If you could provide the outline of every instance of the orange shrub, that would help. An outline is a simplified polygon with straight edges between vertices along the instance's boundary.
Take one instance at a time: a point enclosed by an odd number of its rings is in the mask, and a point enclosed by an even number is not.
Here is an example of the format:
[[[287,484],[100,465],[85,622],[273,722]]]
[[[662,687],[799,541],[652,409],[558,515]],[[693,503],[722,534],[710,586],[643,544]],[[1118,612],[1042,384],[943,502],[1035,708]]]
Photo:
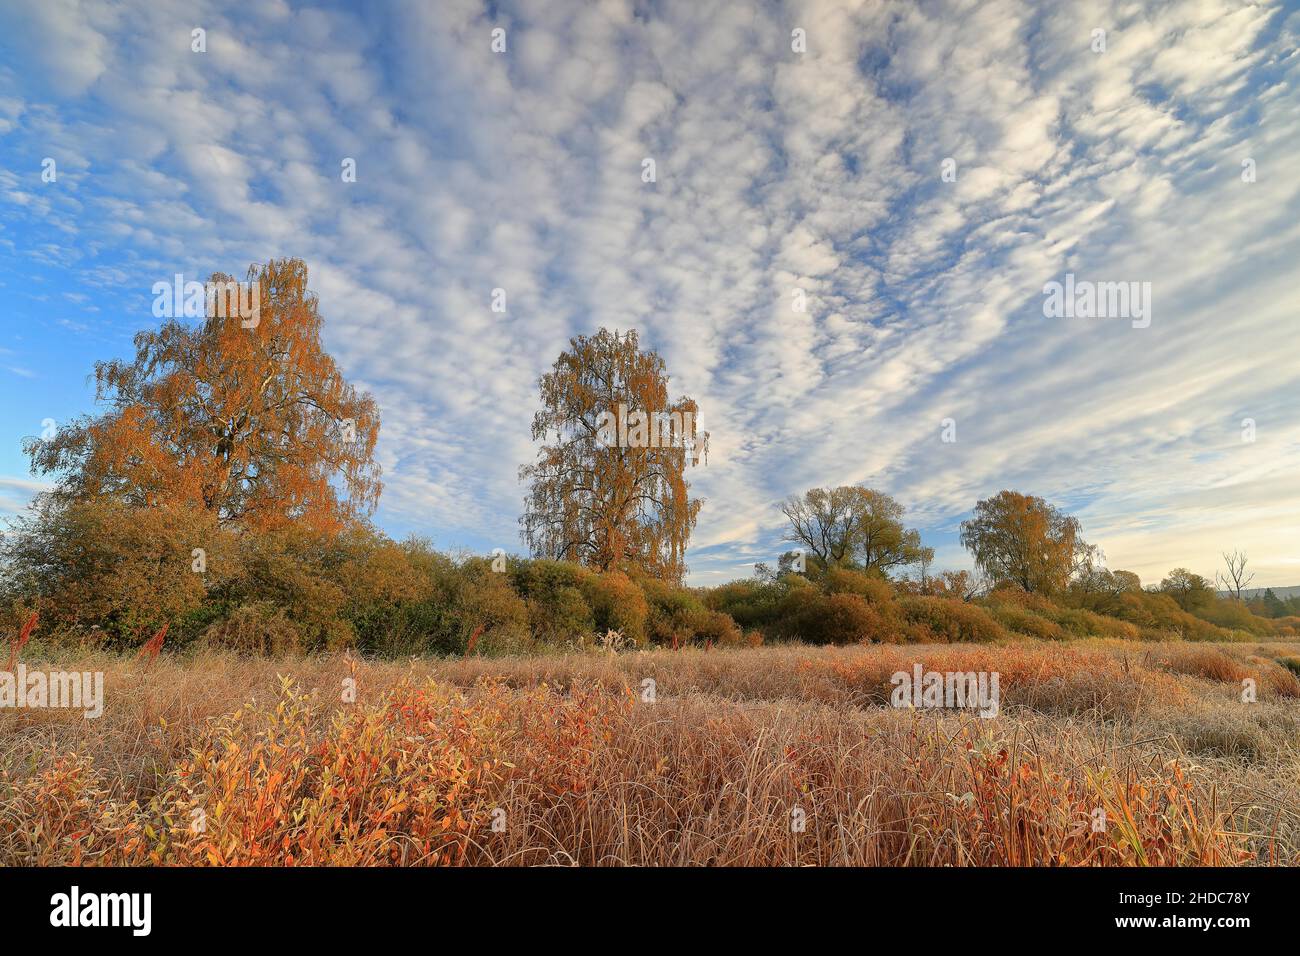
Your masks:
[[[1060,608],[1052,616],[1053,620],[1074,635],[1084,636],[1107,637],[1128,640],[1137,640],[1140,635],[1139,628],[1131,623],[1102,615],[1085,609],[1071,608]]]
[[[992,606],[1008,605],[1045,615],[1060,609],[1050,598],[1042,594],[1027,592],[1017,587],[1003,585],[990,592],[985,600]]]

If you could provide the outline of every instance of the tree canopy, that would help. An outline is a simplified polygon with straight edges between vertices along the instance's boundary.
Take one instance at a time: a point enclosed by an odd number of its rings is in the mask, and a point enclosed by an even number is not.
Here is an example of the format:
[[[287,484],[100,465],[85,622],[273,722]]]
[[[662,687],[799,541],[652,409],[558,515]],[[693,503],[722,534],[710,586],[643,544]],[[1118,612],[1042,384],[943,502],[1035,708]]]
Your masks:
[[[933,550],[922,546],[919,531],[906,529],[903,524],[904,507],[884,492],[858,486],[840,486],[835,488],[813,488],[798,496],[792,496],[782,504],[782,511],[791,525],[784,538],[806,547],[817,563],[826,566],[854,567],[887,575],[893,569],[932,559]]]
[[[135,336],[135,358],[96,363],[97,400],[108,403],[108,411],[74,421],[50,438],[29,440],[25,446],[35,472],[60,476],[52,497],[59,501],[113,500],[132,505],[193,507],[212,514],[223,524],[263,530],[292,521],[322,530],[336,529],[373,511],[381,491],[380,470],[373,457],[380,422],[374,399],[348,384],[321,345],[317,297],[307,290],[307,268],[300,259],[284,259],[249,268],[248,281],[259,285],[259,320],[250,326],[237,314],[210,314],[197,324],[173,319]],[[228,276],[213,275],[212,284],[232,282]]]
[[[1002,491],[997,496],[977,502],[970,519],[961,523],[960,541],[973,555],[976,565],[996,584],[1009,583],[1031,593],[1056,593],[1062,591],[1076,572],[1092,566],[1097,550],[1083,541],[1079,520],[1063,513],[1040,497],[1024,495],[1013,491]]]
[[[1204,577],[1185,568],[1180,567],[1172,570],[1160,583],[1159,590],[1171,596],[1183,610],[1191,611],[1209,605],[1216,597],[1215,589],[1212,583]]]
[[[529,482],[525,511],[520,521],[527,544],[536,556],[575,561],[600,570],[637,568],[667,580],[680,580],[686,569],[684,555],[702,503],[690,497],[685,471],[707,454],[708,433],[698,431],[698,406],[687,396],[670,401],[664,361],[653,351],[641,351],[635,329],[622,334],[602,329],[593,336],[576,336],[539,383],[542,406],[533,419],[532,436],[545,442],[535,463],[520,468],[520,479]]]

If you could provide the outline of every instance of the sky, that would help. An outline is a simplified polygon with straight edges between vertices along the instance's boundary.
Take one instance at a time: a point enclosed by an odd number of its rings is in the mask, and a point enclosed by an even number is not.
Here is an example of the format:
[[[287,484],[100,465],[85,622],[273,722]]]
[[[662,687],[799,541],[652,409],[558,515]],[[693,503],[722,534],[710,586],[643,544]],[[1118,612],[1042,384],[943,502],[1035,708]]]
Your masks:
[[[19,511],[48,480],[30,474],[20,440],[95,409],[90,373],[96,360],[129,355],[134,332],[154,325],[151,286],[178,273],[197,280],[287,255],[305,259],[324,320],[323,341],[348,378],[379,402],[385,491],[375,520],[394,537],[417,532],[450,549],[521,551],[519,466],[533,460],[537,382],[574,335],[633,327],[665,359],[672,394],[694,397],[711,438],[708,460],[687,475],[703,506],[687,557],[694,585],[737,579],[785,550],[780,500],[811,487],[863,483],[897,497],[944,569],[970,566],[956,533],[975,502],[1006,488],[1042,496],[1077,517],[1109,562],[1154,583],[1176,565],[1213,577],[1223,550],[1245,549],[1258,585],[1300,585],[1300,10],[1281,2],[838,2],[762,3],[418,0],[366,3],[0,0],[0,514]],[[1045,288],[1069,275],[1084,283],[1137,283],[1149,314],[1052,315]],[[491,311],[493,289],[506,290],[506,313]]]

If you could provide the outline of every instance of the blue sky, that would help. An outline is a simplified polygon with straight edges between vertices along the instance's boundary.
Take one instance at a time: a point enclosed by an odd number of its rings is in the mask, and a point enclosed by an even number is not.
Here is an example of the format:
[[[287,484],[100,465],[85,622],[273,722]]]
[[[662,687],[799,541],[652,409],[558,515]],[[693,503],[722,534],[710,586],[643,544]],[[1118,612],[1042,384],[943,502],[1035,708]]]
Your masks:
[[[1248,550],[1259,586],[1300,584],[1300,176],[1300,13],[1279,3],[848,3],[398,2],[371,4],[18,1],[0,9],[0,511],[17,511],[40,486],[19,450],[20,439],[92,409],[92,362],[128,353],[133,332],[150,324],[153,282],[242,271],[273,256],[302,256],[320,296],[327,348],[382,407],[383,527],[395,536],[418,530],[445,547],[520,550],[518,466],[534,457],[529,431],[538,378],[574,334],[633,326],[666,359],[674,391],[697,398],[712,438],[709,461],[689,476],[706,501],[688,558],[695,584],[743,576],[783,551],[780,499],[812,486],[862,482],[895,494],[945,567],[967,566],[954,532],[975,501],[1007,487],[1042,495],[1078,515],[1113,567],[1136,570],[1148,584],[1178,564],[1212,576],[1224,549]],[[1094,282],[1151,282],[1151,322],[1045,317],[1043,286],[1069,273]],[[489,310],[493,288],[507,290],[507,315]],[[206,30],[206,53],[191,50],[193,29]],[[656,182],[642,182],[643,159],[655,159]],[[493,29],[505,29],[506,52],[491,50]],[[356,183],[340,176],[343,159],[356,160]],[[45,158],[56,160],[57,180],[41,180]],[[941,440],[944,419],[955,422],[956,442]]]

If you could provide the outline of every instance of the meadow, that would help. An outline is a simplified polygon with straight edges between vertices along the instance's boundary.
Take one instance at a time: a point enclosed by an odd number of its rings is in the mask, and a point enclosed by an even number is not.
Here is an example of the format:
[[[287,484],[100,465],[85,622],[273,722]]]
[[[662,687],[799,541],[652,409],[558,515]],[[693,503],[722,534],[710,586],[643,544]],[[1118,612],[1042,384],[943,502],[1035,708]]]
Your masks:
[[[1091,638],[1067,642],[1027,640],[981,644],[693,646],[382,659],[337,652],[269,657],[198,646],[172,653],[76,649],[34,642],[23,651],[27,666],[104,671],[106,704],[100,720],[53,709],[0,711],[0,863],[7,865],[794,865],[947,866],[1300,864],[1300,683],[1294,673],[1300,645],[1289,641],[1206,643]],[[1001,712],[989,719],[961,710],[915,710],[890,706],[890,676],[918,664],[937,671],[999,671]],[[1247,677],[1258,686],[1255,701],[1242,700]]]
[[[527,488],[518,525],[528,556],[442,551],[420,536],[397,541],[372,522],[382,493],[377,400],[348,383],[321,342],[322,319],[301,258],[250,266],[262,311],[254,327],[226,314],[146,328],[134,337],[135,355],[95,363],[97,411],[23,441],[33,474],[50,484],[0,530],[0,630],[11,652],[0,678],[0,865],[1228,865],[1300,863],[1296,701],[1300,699],[1300,597],[1252,593],[1245,551],[1227,551],[1213,581],[1183,566],[1144,586],[1136,572],[1109,567],[1076,518],[1041,497],[1006,489],[976,502],[959,529],[973,570],[939,570],[902,502],[866,485],[809,488],[780,502],[789,549],[753,566],[753,575],[711,587],[688,585],[686,553],[704,501],[692,496],[687,471],[709,455],[694,399],[672,396],[665,362],[630,329],[575,336],[538,381],[534,461],[518,471]],[[929,672],[953,698],[895,697],[895,676]],[[641,440],[648,413],[675,421],[669,448]],[[72,687],[95,698],[91,707],[66,707]]]

